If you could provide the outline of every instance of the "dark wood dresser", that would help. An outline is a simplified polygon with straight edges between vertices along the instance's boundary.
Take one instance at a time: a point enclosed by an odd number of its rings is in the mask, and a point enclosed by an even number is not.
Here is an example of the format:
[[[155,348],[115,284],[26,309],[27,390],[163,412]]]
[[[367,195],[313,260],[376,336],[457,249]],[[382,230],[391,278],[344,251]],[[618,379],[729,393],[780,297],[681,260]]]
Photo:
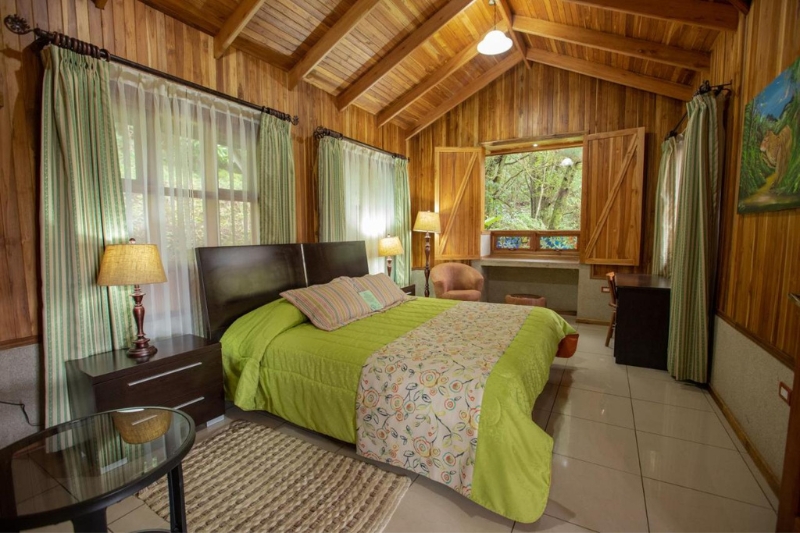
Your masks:
[[[616,278],[618,303],[616,325],[614,336],[614,354],[616,363],[663,370],[667,369],[667,348],[669,333],[670,303],[670,281],[666,278],[656,276],[637,274],[618,274]]]
[[[159,351],[150,359],[142,363],[127,357],[127,348],[66,362],[68,389],[73,419],[98,412],[138,406],[160,406],[178,409],[190,415],[198,426],[224,414],[223,372],[222,368],[221,345],[196,336],[186,335],[152,341]]]

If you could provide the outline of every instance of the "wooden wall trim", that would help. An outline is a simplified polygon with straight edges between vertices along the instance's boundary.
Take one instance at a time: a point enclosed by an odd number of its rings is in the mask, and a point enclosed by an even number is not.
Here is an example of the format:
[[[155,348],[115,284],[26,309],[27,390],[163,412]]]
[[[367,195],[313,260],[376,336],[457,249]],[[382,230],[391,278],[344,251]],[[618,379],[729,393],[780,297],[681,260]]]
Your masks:
[[[788,368],[794,371],[794,358],[789,354],[770,344],[759,338],[743,326],[739,324],[725,313],[722,309],[716,309],[717,316],[724,321],[738,332],[759,346],[760,348],[769,353]]]
[[[709,391],[711,396],[737,436],[742,443],[746,451],[765,478],[774,492],[780,494],[780,481],[776,474],[772,472],[764,458],[750,440],[743,428],[727,405],[711,385]]]
[[[42,338],[38,335],[23,338],[0,341],[0,350],[4,350],[14,348],[35,344],[38,344],[42,342]]]

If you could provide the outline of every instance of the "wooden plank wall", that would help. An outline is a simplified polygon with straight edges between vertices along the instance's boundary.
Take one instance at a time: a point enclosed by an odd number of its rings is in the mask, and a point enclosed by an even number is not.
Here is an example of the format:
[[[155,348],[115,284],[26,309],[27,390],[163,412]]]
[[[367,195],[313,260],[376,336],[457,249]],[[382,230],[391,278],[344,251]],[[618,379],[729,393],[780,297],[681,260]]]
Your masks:
[[[741,215],[736,212],[744,110],[744,106],[800,55],[800,3],[796,0],[755,0],[747,17],[741,17],[738,33],[721,33],[712,51],[711,81],[716,84],[733,80],[734,93],[727,111],[728,129],[724,178],[719,288],[717,313],[735,328],[749,337],[791,368],[796,357],[800,356],[800,314],[787,297],[788,292],[800,292],[800,209]]]
[[[461,104],[409,141],[408,146],[412,218],[421,210],[432,210],[434,206],[434,147],[474,147],[483,142],[584,131],[599,133],[643,126],[646,130],[645,192],[642,262],[638,267],[613,267],[618,271],[649,272],[651,260],[655,194],[661,145],[664,137],[674,126],[684,112],[684,104],[676,100],[535,63],[528,71],[522,63]],[[424,265],[424,241],[421,234],[413,234],[414,268]],[[596,265],[592,268],[596,275],[603,275],[610,268]]]
[[[374,116],[353,106],[341,113],[337,111],[333,97],[306,83],[300,83],[295,90],[288,90],[288,73],[235,49],[218,61],[213,57],[213,38],[135,0],[109,0],[104,10],[97,10],[91,0],[0,0],[0,19],[15,12],[25,17],[34,25],[81,39],[105,48],[112,53],[249,101],[299,115],[300,123],[293,131],[297,178],[298,236],[301,241],[315,241],[316,209],[314,168],[316,157],[316,146],[312,133],[316,126],[325,126],[367,143],[398,153],[405,153],[404,133],[392,125],[379,129]],[[20,38],[3,27],[0,31],[3,106],[0,110],[0,274],[0,347],[36,342],[39,332],[38,244],[37,237],[38,130],[41,70],[40,61],[27,47],[32,41],[31,35]]]

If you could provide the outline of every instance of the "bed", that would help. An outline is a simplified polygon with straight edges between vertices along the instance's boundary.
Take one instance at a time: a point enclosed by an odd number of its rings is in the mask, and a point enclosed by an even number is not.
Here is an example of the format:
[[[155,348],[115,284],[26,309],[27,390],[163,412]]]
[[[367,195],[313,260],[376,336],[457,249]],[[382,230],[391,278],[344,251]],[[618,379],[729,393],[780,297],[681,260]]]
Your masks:
[[[548,309],[419,298],[411,298],[390,309],[372,314],[333,331],[318,330],[298,309],[280,296],[283,291],[327,283],[342,276],[355,279],[368,274],[364,242],[329,243],[203,248],[197,250],[206,333],[210,339],[222,341],[226,396],[244,410],[265,410],[298,425],[356,445],[360,455],[415,471],[453,488],[480,505],[519,522],[534,522],[543,514],[549,491],[553,439],[531,420],[532,405],[546,384],[555,354],[569,356],[575,349],[578,334],[559,316]]]

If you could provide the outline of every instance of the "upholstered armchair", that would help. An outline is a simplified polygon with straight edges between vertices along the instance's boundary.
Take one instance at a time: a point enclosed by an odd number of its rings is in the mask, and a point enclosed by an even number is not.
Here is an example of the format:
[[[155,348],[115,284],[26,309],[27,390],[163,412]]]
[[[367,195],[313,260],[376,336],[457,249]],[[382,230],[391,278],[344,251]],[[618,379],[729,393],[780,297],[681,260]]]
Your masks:
[[[484,282],[483,276],[476,269],[461,263],[442,263],[434,267],[430,273],[430,279],[433,283],[436,298],[472,301],[480,301]]]

